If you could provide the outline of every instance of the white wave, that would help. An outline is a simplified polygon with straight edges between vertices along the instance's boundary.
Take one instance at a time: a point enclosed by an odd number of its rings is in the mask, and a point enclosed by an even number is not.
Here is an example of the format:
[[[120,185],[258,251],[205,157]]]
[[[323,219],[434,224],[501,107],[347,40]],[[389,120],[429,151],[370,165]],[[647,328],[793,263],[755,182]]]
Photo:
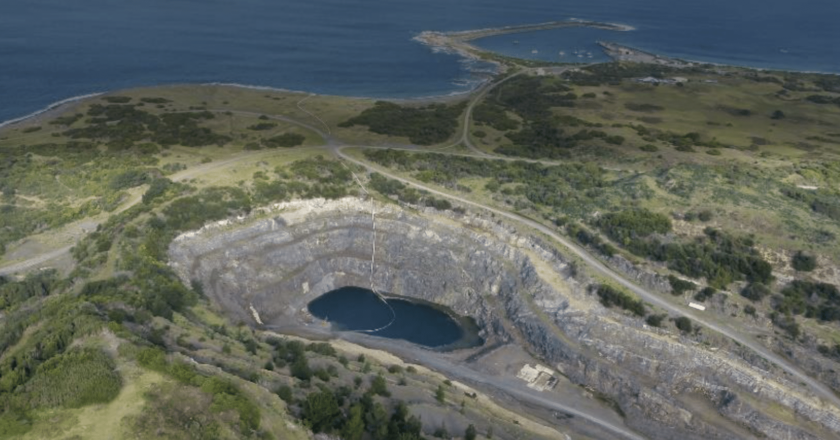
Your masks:
[[[205,86],[216,86],[233,87],[254,90],[268,91],[290,93],[315,94],[311,92],[305,91],[274,87],[269,86],[255,85],[243,84],[239,83],[217,82],[212,82],[208,83],[202,83],[198,85]]]
[[[21,117],[5,121],[0,123],[0,128],[1,128],[18,123],[37,116],[69,103],[78,101],[102,95],[104,92],[98,92],[89,94],[81,95],[69,98],[53,103],[42,109]]]

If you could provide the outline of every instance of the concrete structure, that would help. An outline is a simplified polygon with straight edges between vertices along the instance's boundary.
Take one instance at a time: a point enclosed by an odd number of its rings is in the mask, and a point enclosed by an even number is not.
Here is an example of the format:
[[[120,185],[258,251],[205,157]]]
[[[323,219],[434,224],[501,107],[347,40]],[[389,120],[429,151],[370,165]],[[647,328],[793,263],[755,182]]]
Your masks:
[[[517,375],[517,377],[529,383],[527,387],[540,391],[551,389],[557,384],[557,380],[552,370],[544,366],[537,364],[533,367],[527,364],[525,364]]]
[[[694,302],[690,302],[689,305],[689,307],[702,311],[705,311],[706,307],[705,306]]]

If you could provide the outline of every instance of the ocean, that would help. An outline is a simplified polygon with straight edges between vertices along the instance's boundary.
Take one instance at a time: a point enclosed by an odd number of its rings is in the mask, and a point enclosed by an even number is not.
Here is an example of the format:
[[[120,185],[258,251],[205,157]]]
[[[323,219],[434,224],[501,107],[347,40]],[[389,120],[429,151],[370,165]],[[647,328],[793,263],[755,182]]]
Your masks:
[[[475,42],[480,46],[510,55],[558,61],[596,61],[604,58],[594,41],[606,40],[685,59],[775,69],[840,73],[840,25],[840,3],[835,0],[782,1],[774,0],[707,0],[700,2],[609,0],[320,0],[145,0],[130,2],[110,0],[31,0],[5,3],[0,14],[0,122],[22,117],[55,102],[75,96],[140,86],[183,83],[238,83],[336,95],[405,98],[468,92],[486,76],[487,66],[433,51],[411,39],[424,30],[447,31],[561,20],[572,18],[628,24],[638,29],[630,33],[588,29],[563,29],[493,37]]]

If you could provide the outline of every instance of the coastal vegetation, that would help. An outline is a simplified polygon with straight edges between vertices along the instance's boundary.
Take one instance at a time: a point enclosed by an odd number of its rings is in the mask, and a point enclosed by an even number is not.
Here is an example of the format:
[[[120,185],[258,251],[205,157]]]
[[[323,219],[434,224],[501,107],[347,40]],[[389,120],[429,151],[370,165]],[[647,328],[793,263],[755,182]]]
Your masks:
[[[420,145],[430,145],[443,142],[455,135],[458,125],[458,119],[465,107],[465,103],[449,105],[443,104],[433,104],[426,106],[402,106],[391,102],[379,101],[371,108],[365,110],[359,115],[351,118],[339,124],[339,127],[351,127],[355,125],[365,125],[373,133],[402,137],[406,137],[412,143]]]
[[[439,404],[457,414],[460,395],[438,377],[361,356],[326,342],[312,343],[255,330],[217,315],[199,283],[182,283],[167,263],[167,250],[174,237],[213,221],[250,214],[255,208],[297,198],[334,198],[362,194],[361,181],[379,200],[465,212],[449,201],[375,172],[368,175],[311,146],[323,144],[311,131],[263,115],[274,114],[313,119],[294,108],[300,97],[281,97],[252,92],[244,102],[226,94],[209,104],[177,88],[146,96],[140,91],[98,98],[53,119],[2,132],[0,172],[0,252],[12,263],[37,251],[62,247],[77,225],[84,238],[71,247],[72,260],[55,270],[36,270],[23,278],[0,277],[0,438],[39,437],[55,419],[69,425],[82,407],[125,407],[124,396],[143,384],[145,393],[123,425],[134,437],[205,438],[220,437],[301,438],[302,427],[348,439],[422,439],[422,420],[412,408]],[[507,160],[370,148],[358,156],[404,177],[537,220],[570,237],[608,263],[625,261],[661,275],[667,301],[700,301],[712,312],[776,329],[789,340],[829,359],[840,359],[838,279],[830,271],[840,260],[836,237],[840,230],[840,163],[836,80],[816,75],[769,72],[753,75],[735,70],[713,75],[706,67],[676,70],[659,66],[608,64],[567,71],[560,76],[518,76],[492,90],[473,110],[474,143],[488,154],[505,155]],[[347,106],[345,101],[314,98],[322,106],[323,124],[341,135],[368,136],[380,143],[442,144],[457,134],[466,104],[403,105],[385,102]],[[686,318],[671,318],[622,289],[599,281],[589,293],[602,306],[664,331],[695,335],[699,326]],[[688,77],[683,86],[642,84],[634,80],[648,75],[655,78]],[[466,410],[471,424],[463,434],[474,438],[483,418]],[[230,99],[229,110],[213,111]]]

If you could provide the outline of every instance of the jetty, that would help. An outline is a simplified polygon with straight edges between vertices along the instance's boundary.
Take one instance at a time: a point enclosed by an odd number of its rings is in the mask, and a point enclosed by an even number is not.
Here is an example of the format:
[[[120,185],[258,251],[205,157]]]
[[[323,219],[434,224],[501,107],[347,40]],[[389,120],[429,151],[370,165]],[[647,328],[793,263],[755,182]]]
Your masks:
[[[469,43],[472,41],[493,36],[564,28],[585,27],[624,32],[635,30],[632,26],[620,24],[578,20],[567,20],[563,21],[555,21],[532,24],[518,25],[460,31],[443,32],[433,31],[424,31],[413,39],[429,46],[434,50],[449,53],[455,53],[471,59],[479,59],[479,54],[484,51]]]
[[[615,31],[631,31],[635,29],[630,26],[619,24],[589,21],[567,20],[565,21],[554,21],[535,24],[518,25],[489,28],[473,30],[439,33],[453,39],[465,42],[488,37],[507,34],[531,32],[537,31],[571,27],[587,27]]]

